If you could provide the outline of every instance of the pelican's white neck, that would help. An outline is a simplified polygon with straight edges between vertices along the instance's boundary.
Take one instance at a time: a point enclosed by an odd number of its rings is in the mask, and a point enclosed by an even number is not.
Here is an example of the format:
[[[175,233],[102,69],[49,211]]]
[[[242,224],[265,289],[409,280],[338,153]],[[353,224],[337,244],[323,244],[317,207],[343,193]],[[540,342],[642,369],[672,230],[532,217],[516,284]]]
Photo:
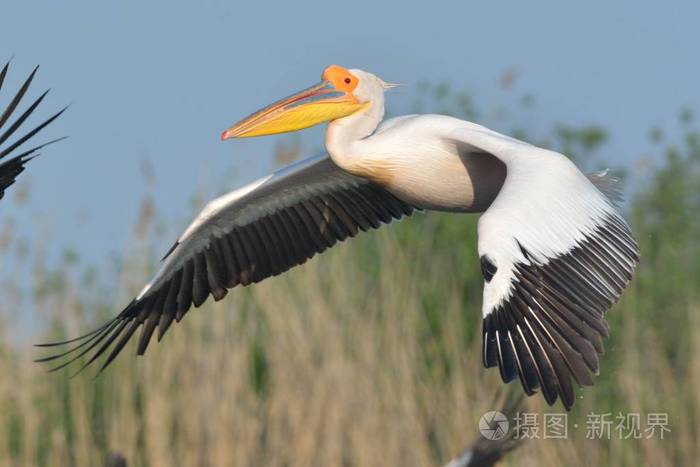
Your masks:
[[[372,99],[369,104],[359,111],[349,116],[330,122],[326,130],[325,142],[326,148],[333,161],[341,167],[348,169],[353,163],[353,157],[362,154],[358,146],[362,145],[363,140],[372,134],[384,117],[384,102],[383,95],[379,98]]]

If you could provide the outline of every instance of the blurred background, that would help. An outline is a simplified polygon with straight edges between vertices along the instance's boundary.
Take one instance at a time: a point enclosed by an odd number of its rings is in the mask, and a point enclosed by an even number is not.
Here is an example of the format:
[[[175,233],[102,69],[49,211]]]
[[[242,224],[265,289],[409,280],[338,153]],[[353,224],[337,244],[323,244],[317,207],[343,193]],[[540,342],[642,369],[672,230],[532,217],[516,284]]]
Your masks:
[[[68,103],[72,107],[40,137],[70,136],[32,162],[0,207],[0,466],[96,466],[116,451],[132,465],[405,466],[444,465],[475,436],[482,413],[493,409],[501,378],[481,367],[481,274],[477,266],[475,216],[423,214],[344,244],[284,276],[238,291],[193,313],[141,360],[128,351],[104,376],[49,374],[31,360],[42,355],[31,344],[86,331],[121,309],[148,278],[159,259],[206,200],[296,160],[322,151],[323,127],[291,135],[220,143],[219,132],[249,112],[318,80],[323,68],[332,63],[368,70],[388,81],[405,84],[388,94],[387,114],[435,112],[454,115],[568,154],[585,172],[608,168],[622,179],[626,198],[623,208],[641,244],[642,260],[632,286],[608,316],[612,331],[595,387],[586,389],[569,415],[566,439],[529,439],[506,465],[697,465],[700,410],[700,218],[699,46],[700,3],[689,1],[631,3],[594,1],[572,6],[558,2],[470,4],[431,1],[429,5],[318,2],[277,4],[213,1],[103,4],[81,1],[37,5],[11,0],[1,5],[0,63],[13,58],[0,105],[4,105],[35,65],[41,64],[31,95],[53,88],[43,106],[44,116]],[[666,436],[620,439],[614,428],[616,415],[641,413],[643,433],[648,413],[668,415]],[[610,435],[588,440],[590,415],[608,413],[614,424]],[[527,400],[528,413],[563,413],[563,407],[547,408],[538,397]]]

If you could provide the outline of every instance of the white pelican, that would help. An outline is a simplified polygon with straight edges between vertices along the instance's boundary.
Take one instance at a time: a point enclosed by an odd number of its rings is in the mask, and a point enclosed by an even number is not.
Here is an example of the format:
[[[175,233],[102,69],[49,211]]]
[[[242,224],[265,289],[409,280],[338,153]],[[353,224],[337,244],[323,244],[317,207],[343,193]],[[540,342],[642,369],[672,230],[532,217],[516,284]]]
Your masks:
[[[483,212],[478,224],[478,250],[485,283],[483,297],[483,361],[486,367],[498,366],[504,382],[519,378],[528,396],[539,388],[550,405],[560,397],[567,410],[575,400],[573,383],[591,386],[608,328],[603,316],[628,284],[638,259],[638,248],[628,226],[614,207],[615,189],[606,175],[584,176],[566,156],[503,135],[476,124],[442,115],[408,115],[383,122],[385,90],[393,86],[371,74],[334,65],[324,70],[321,82],[250,115],[222,133],[222,139],[250,137],[300,130],[329,120],[324,141],[328,155],[303,160],[210,202],[169,250],[155,276],[120,314],[93,332],[72,340],[43,345],[48,346],[79,342],[75,347],[40,361],[67,357],[55,370],[89,354],[83,368],[108,351],[100,372],[116,357],[138,328],[143,326],[137,350],[142,355],[157,328],[159,341],[175,319],[178,323],[192,306],[198,307],[211,295],[220,301],[231,287],[255,283],[288,270],[350,236],[410,214],[417,209],[457,212]]]
[[[28,77],[0,115],[0,165],[0,199],[4,196],[5,190],[15,182],[17,176],[25,170],[25,164],[38,155],[37,151],[46,146],[58,141],[62,138],[47,142],[15,155],[16,150],[61,115],[67,109],[64,108],[19,138],[3,148],[2,145],[8,141],[29,117],[48,94],[48,90],[42,94],[20,115],[10,125],[6,130],[2,131],[5,124],[7,124],[28,90],[38,69],[38,65]],[[8,61],[0,72],[0,89],[1,91],[9,68]],[[9,156],[13,156],[9,159],[4,159]]]

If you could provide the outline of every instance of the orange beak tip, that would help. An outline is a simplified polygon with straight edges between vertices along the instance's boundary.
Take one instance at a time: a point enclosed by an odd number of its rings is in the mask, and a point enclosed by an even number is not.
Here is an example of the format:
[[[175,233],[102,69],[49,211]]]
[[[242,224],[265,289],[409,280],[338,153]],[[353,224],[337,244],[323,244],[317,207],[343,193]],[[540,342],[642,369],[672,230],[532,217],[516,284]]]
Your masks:
[[[228,135],[228,130],[226,130],[221,133],[221,141],[223,141],[227,139]]]

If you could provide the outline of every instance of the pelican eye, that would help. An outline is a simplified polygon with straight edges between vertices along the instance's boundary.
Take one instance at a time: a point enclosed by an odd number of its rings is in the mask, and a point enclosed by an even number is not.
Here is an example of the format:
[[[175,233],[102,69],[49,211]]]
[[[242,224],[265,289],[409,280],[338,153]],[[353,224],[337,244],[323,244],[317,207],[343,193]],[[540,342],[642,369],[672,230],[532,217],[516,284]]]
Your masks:
[[[346,84],[350,84],[351,83],[351,79],[348,77],[347,76],[344,80],[344,81]]]

